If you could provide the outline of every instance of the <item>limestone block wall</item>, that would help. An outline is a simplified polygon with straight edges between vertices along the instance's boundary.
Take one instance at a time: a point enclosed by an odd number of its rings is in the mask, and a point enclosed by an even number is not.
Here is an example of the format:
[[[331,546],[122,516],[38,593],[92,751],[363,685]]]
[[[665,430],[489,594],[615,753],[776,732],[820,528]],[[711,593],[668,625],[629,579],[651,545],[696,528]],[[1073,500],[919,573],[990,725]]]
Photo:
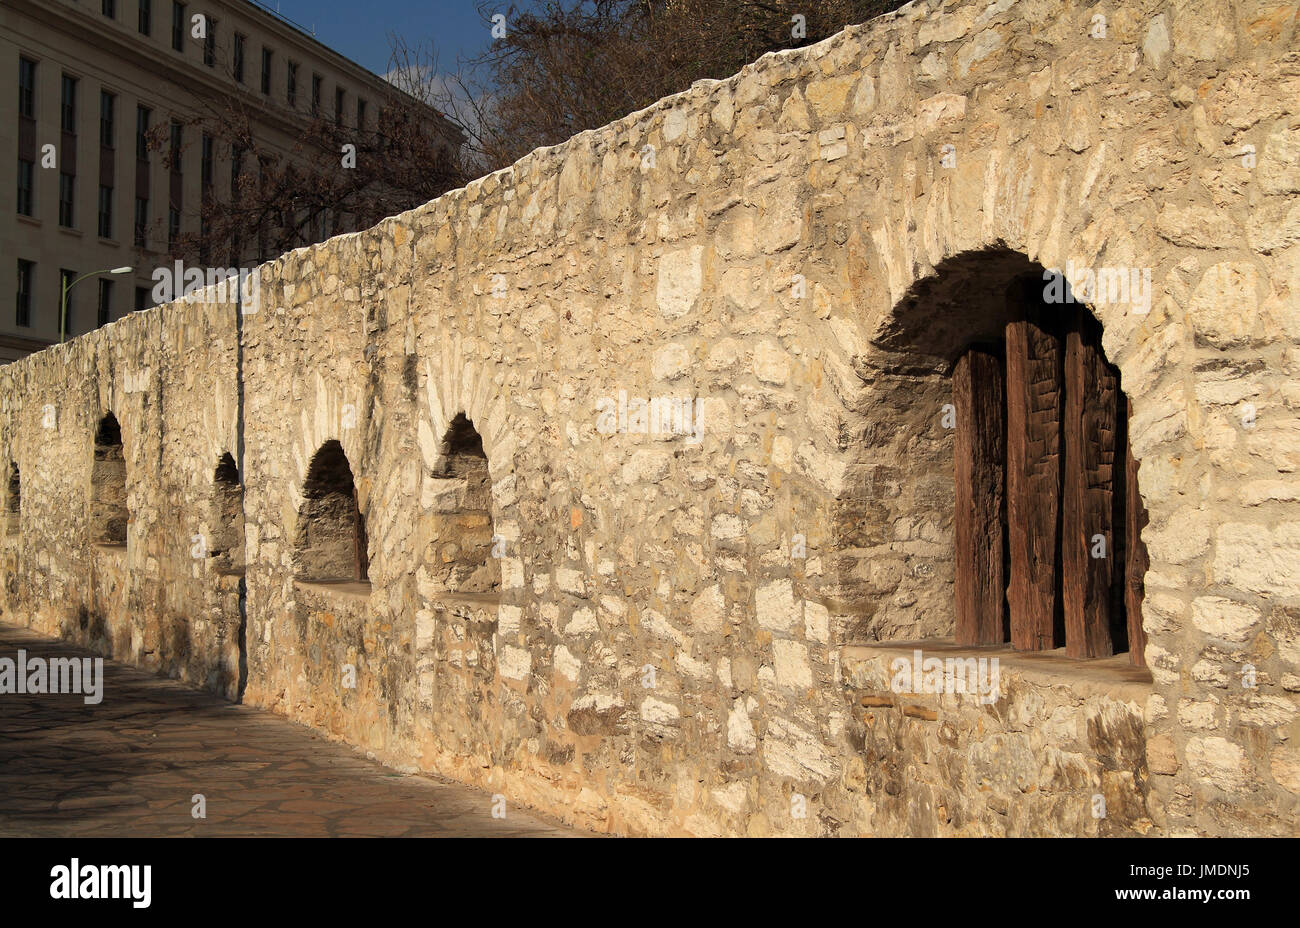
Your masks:
[[[233,308],[162,308],[3,369],[5,408],[0,440],[37,472],[24,496],[22,555],[6,584],[6,612],[65,631],[71,604],[134,596],[140,608],[108,611],[162,641],[206,588],[176,544],[234,427],[218,397],[243,395],[247,700],[300,720],[403,768],[437,771],[592,828],[630,834],[1296,834],[1300,791],[1300,418],[1300,71],[1294,3],[1135,3],[1113,11],[1059,0],[916,4],[810,48],[774,56],[548,150],[369,230],[290,253],[261,269],[261,308],[243,318],[238,372],[227,353],[180,330],[195,319],[234,330]],[[964,345],[1001,332],[1003,291],[1015,276],[1066,267],[1149,270],[1149,312],[1106,299],[1091,306],[1133,409],[1129,435],[1150,520],[1144,620],[1148,676],[1118,658],[1086,663],[1005,655],[1002,698],[990,705],[891,692],[888,668],[902,641],[940,648],[953,631],[952,433],[941,424],[952,360]],[[35,405],[65,388],[94,408],[118,401],[136,500],[126,565],[95,568],[77,533],[83,432],[69,434],[59,467],[39,463]],[[314,453],[333,440],[346,451],[367,536],[368,584],[305,584],[294,574],[304,481]],[[447,485],[446,436],[459,413],[474,423],[487,458],[494,583],[449,592],[442,557],[457,490]],[[160,400],[118,399],[115,377],[157,364]],[[212,378],[190,394],[181,374]]]
[[[219,304],[183,303],[129,316],[85,336],[0,369],[0,454],[20,469],[20,532],[5,537],[5,615],[37,630],[66,637],[105,653],[237,697],[239,688],[240,578],[220,575],[207,552],[213,530],[210,510],[215,469],[222,452],[238,452],[237,330],[231,307]],[[91,486],[95,432],[102,418],[111,412],[120,423],[126,469],[127,543],[124,548],[95,544],[91,518]]]

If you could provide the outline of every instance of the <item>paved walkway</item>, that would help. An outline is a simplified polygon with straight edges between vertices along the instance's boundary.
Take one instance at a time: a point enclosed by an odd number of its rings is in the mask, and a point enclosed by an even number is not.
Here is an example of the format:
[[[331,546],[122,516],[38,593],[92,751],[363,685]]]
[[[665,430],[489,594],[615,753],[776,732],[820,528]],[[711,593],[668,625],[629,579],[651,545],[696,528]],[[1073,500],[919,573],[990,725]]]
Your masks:
[[[104,701],[91,707],[78,695],[0,694],[0,836],[571,836],[578,833],[510,807],[504,820],[491,818],[491,797],[482,791],[425,776],[402,775],[269,712],[232,704],[204,692],[105,660]],[[0,623],[0,658],[16,659],[21,647],[31,656],[56,657],[86,656],[89,652]],[[193,818],[191,797],[198,792],[206,798],[206,819]]]

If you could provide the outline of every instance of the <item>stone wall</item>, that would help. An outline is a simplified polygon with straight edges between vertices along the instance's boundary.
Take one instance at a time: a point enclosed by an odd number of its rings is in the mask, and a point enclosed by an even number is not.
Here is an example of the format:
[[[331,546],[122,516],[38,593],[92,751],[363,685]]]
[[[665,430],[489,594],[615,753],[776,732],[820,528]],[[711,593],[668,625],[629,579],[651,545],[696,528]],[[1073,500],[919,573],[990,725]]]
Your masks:
[[[630,834],[1296,834],[1300,788],[1300,417],[1300,73],[1295,3],[1135,3],[1114,11],[1056,0],[917,4],[804,50],[767,56],[726,81],[706,82],[363,232],[290,253],[261,269],[261,304],[253,314],[201,303],[161,307],[1,369],[0,449],[22,472],[21,535],[5,539],[5,614],[230,693],[242,639],[249,701],[315,726],[399,768],[435,771],[599,830]],[[1149,676],[1119,657],[1093,662],[1005,654],[1000,700],[896,694],[888,668],[910,639],[942,652],[953,628],[952,433],[941,424],[955,352],[1001,330],[1000,295],[1015,275],[1074,267],[1149,269],[1154,287],[1149,313],[1101,300],[1092,306],[1134,412],[1129,430],[1149,519],[1145,614]],[[309,463],[329,440],[346,451],[367,533],[368,583],[303,583],[295,555]],[[246,630],[225,573],[192,556],[222,453],[234,453],[245,485]],[[86,519],[94,427],[109,409],[122,422],[131,520],[125,552],[91,546]],[[490,490],[448,478],[451,423],[463,412],[482,438]],[[479,583],[451,590],[447,564],[489,544]],[[42,429],[43,405],[58,407],[57,429]]]
[[[208,540],[221,532],[213,517],[215,471],[223,453],[238,454],[239,404],[236,321],[231,306],[215,303],[180,304],[132,315],[92,333],[0,369],[0,443],[21,474],[20,531],[4,538],[6,613],[34,629],[85,644],[115,658],[156,669],[236,698],[240,681],[241,575],[222,572],[218,558],[210,557]],[[124,462],[126,478],[126,545],[104,544],[99,528],[121,502],[95,495],[96,471],[107,489]],[[96,460],[95,439],[101,420],[111,412],[120,423],[123,461]]]

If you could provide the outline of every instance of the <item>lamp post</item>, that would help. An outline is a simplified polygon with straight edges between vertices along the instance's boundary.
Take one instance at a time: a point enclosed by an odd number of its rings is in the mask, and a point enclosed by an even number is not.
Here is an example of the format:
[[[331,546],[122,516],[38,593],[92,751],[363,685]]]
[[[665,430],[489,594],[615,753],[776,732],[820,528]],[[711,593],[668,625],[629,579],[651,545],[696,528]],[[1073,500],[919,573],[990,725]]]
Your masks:
[[[66,330],[66,316],[68,292],[78,283],[88,278],[107,274],[119,275],[133,272],[134,268],[127,266],[113,269],[107,269],[89,273],[77,278],[70,283],[65,278],[62,282],[60,321],[60,344],[64,343]]]

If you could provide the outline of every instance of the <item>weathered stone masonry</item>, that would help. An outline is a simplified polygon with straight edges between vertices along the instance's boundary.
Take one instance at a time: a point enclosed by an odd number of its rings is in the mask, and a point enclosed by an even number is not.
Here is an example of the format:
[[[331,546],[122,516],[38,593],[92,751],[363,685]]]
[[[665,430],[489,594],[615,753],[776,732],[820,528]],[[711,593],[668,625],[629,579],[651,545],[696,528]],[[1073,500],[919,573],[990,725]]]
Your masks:
[[[633,834],[1296,834],[1300,788],[1300,160],[1300,73],[1295,2],[1130,3],[1121,8],[1003,0],[992,3],[919,3],[805,50],[766,57],[725,82],[707,82],[363,232],[290,253],[262,268],[258,312],[202,300],[156,308],[0,369],[0,460],[19,472],[19,533],[3,535],[4,616],[273,709],[406,768],[436,771],[596,829]],[[889,664],[905,640],[940,649],[953,632],[953,436],[940,422],[961,347],[1001,332],[1001,296],[1014,278],[1065,265],[1151,269],[1151,312],[1100,300],[1091,307],[1133,410],[1129,432],[1147,512],[1146,677],[1122,656],[1090,662],[1004,652],[999,701],[891,692]],[[296,547],[312,460],[332,440],[346,454],[365,538],[364,573],[307,583]],[[129,522],[126,548],[93,543],[90,500],[95,431],[110,411],[121,425]],[[597,407],[618,396],[701,398],[702,438],[597,429]],[[225,557],[232,531],[218,469],[230,453],[243,483],[243,553]],[[482,440],[481,456],[458,446],[460,413]]]

